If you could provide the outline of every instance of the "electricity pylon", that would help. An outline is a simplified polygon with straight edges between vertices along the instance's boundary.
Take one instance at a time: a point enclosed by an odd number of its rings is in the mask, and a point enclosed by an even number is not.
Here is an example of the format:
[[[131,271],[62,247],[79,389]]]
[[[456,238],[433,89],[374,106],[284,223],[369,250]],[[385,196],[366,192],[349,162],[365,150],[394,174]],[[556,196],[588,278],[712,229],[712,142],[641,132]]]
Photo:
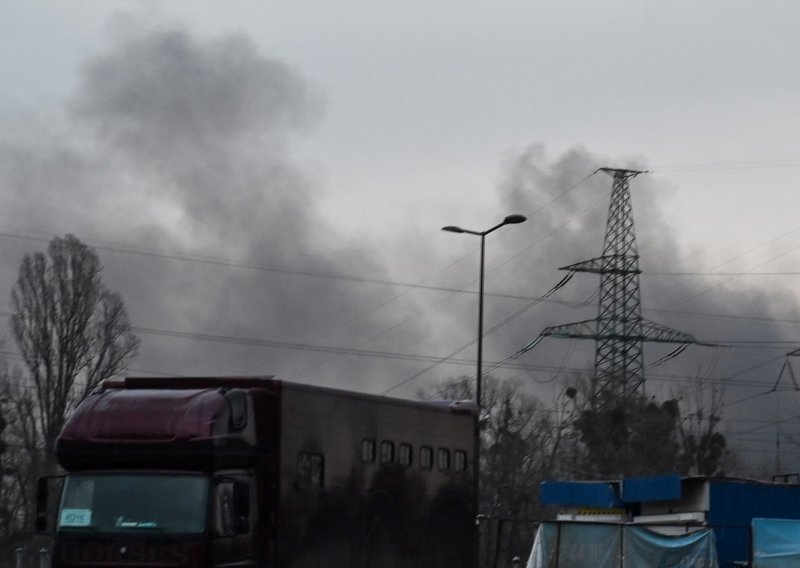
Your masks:
[[[601,275],[598,317],[594,319],[545,328],[540,335],[564,338],[592,339],[596,341],[593,403],[602,406],[608,396],[626,397],[636,392],[644,382],[643,341],[689,345],[697,342],[693,336],[641,318],[640,271],[628,181],[644,171],[600,168],[614,178],[602,256],[560,268],[567,271],[596,273]]]

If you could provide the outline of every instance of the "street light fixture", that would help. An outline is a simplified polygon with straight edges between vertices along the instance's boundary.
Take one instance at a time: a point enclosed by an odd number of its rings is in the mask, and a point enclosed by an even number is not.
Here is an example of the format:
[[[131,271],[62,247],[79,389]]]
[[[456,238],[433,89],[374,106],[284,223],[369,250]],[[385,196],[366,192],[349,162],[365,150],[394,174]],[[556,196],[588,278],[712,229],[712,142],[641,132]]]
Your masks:
[[[502,222],[485,231],[474,231],[455,226],[446,226],[442,228],[443,231],[476,235],[481,238],[480,249],[479,294],[477,350],[476,389],[475,399],[477,415],[477,419],[475,423],[474,439],[473,477],[474,483],[474,500],[477,514],[479,510],[480,486],[480,425],[482,401],[483,335],[484,288],[485,237],[489,234],[503,226],[513,224],[519,224],[526,221],[526,217],[518,214],[513,214],[505,217]],[[476,538],[476,550],[479,550],[479,539]],[[476,559],[479,563],[479,554],[476,554]]]

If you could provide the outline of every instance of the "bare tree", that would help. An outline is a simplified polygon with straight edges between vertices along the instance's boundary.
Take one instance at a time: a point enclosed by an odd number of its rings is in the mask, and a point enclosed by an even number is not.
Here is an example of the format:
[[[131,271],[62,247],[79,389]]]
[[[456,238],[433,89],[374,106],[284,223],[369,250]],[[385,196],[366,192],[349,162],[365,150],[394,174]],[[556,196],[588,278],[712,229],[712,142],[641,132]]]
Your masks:
[[[538,487],[541,481],[552,478],[559,470],[559,458],[561,442],[568,426],[566,408],[563,396],[557,398],[555,410],[546,408],[538,398],[526,391],[521,381],[516,379],[501,380],[493,376],[484,376],[482,401],[481,434],[480,511],[489,515],[482,527],[484,552],[481,565],[503,565],[515,555],[522,555],[530,549],[532,534],[530,521],[542,518],[543,509],[539,501]],[[474,396],[474,380],[463,376],[447,380],[426,392],[420,393],[423,398],[441,398],[453,400],[472,400]]]
[[[584,478],[608,479],[626,476],[642,476],[672,473],[681,473],[682,462],[680,432],[680,408],[678,399],[658,401],[639,392],[628,393],[616,392],[610,389],[598,395],[596,378],[592,377],[587,381],[582,379],[570,392],[575,403],[573,427],[578,437],[582,452],[578,467],[582,470]]]
[[[50,242],[47,253],[37,253],[23,257],[16,283],[12,291],[12,308],[11,329],[32,382],[33,416],[29,416],[27,445],[43,448],[45,470],[53,467],[55,442],[68,415],[102,380],[124,371],[127,362],[137,349],[138,340],[134,335],[121,297],[103,286],[100,276],[101,265],[95,252],[74,236],[68,235],[62,238],[56,237]]]
[[[688,474],[706,476],[723,475],[730,454],[725,437],[718,429],[722,419],[722,411],[724,407],[724,389],[714,385],[708,378],[697,377],[691,389],[682,396],[685,409],[681,423],[680,434],[682,439],[684,468]]]
[[[537,398],[526,392],[520,381],[514,379],[502,380],[487,375],[484,379],[481,424],[481,492],[482,510],[489,510],[507,517],[535,517],[541,512],[535,489],[539,482],[551,476],[556,468],[555,462],[561,437],[564,431],[564,424],[555,420],[558,416],[552,411],[545,408]],[[443,398],[453,400],[471,400],[474,396],[474,381],[463,376],[447,380],[430,390],[419,393],[424,398]]]
[[[30,411],[32,399],[29,395],[31,389],[26,389],[18,368],[10,373],[4,360],[0,360],[0,406],[1,420],[5,425],[1,434],[4,452],[0,456],[0,566],[11,566],[13,550],[28,538],[33,525],[35,483],[41,451],[31,451],[27,443],[31,438],[27,435],[25,416],[33,416]]]

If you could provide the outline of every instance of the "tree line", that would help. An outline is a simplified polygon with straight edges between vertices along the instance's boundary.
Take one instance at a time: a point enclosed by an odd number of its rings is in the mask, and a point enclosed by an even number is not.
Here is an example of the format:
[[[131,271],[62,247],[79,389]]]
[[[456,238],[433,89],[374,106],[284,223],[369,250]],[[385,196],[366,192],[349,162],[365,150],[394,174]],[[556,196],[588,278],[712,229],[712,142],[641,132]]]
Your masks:
[[[551,404],[545,404],[518,379],[505,380],[484,376],[481,421],[480,512],[487,521],[484,531],[483,565],[491,565],[491,558],[502,548],[503,557],[524,556],[529,550],[533,526],[532,521],[545,519],[553,515],[539,501],[539,484],[546,480],[610,480],[624,477],[671,474],[710,476],[721,476],[733,461],[724,435],[717,429],[721,419],[722,393],[717,389],[709,389],[701,378],[682,396],[658,402],[639,393],[627,396],[607,394],[600,401],[595,394],[594,379],[586,378],[564,388]],[[463,376],[445,381],[442,385],[420,392],[421,398],[474,400],[474,378]]]
[[[593,379],[580,380],[577,386],[566,386],[551,404],[546,405],[518,379],[503,380],[490,376],[484,378],[481,424],[481,511],[491,511],[515,518],[540,518],[545,512],[538,501],[538,484],[545,479],[586,480],[669,474],[712,476],[723,475],[732,458],[724,436],[718,429],[721,419],[722,397],[720,390],[712,389],[710,396],[703,381],[699,378],[693,388],[681,396],[659,402],[640,393],[624,396],[608,395],[601,405],[591,396]],[[458,377],[421,393],[424,398],[474,399],[474,380],[470,377]]]

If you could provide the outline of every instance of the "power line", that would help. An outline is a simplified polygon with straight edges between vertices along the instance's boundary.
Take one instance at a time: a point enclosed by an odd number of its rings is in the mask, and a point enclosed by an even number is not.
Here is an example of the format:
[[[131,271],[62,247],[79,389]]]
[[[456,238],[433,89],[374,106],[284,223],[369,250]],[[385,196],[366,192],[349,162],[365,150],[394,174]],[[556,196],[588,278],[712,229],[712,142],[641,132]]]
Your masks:
[[[754,316],[746,316],[727,314],[717,314],[705,312],[697,312],[681,310],[676,310],[653,308],[644,308],[644,312],[664,313],[689,317],[693,317],[703,319],[718,319],[737,320],[767,323],[783,323],[787,324],[800,325],[800,320],[796,320],[777,318],[770,318]]]
[[[700,276],[711,277],[718,276],[723,277],[764,276],[768,276],[772,277],[779,276],[800,276],[800,271],[763,272],[677,272],[643,271],[640,276]]]
[[[318,345],[307,343],[280,341],[261,338],[214,334],[134,326],[132,330],[139,334],[242,345],[274,348],[279,349],[293,349],[317,352],[391,359],[434,362],[447,362],[459,365],[474,365],[472,359],[459,359],[426,354],[418,354]],[[785,349],[785,345],[799,345],[800,341],[793,342],[779,341],[753,340],[751,341],[732,341],[728,344],[749,347],[755,349]],[[516,370],[541,370],[550,371],[555,368],[525,364],[512,364],[507,362],[493,363],[487,362],[487,365],[493,365]],[[750,370],[754,370],[771,362],[776,359],[771,359],[765,363],[757,365],[730,377],[738,376]],[[503,321],[502,325],[524,312],[524,308]],[[475,343],[474,340],[458,349],[458,353]],[[586,369],[562,369],[573,372],[582,372]],[[499,324],[487,332],[487,334],[496,330],[502,324]],[[664,375],[652,374],[654,379]],[[0,311],[0,315],[9,313]]]
[[[720,170],[751,169],[759,169],[781,167],[800,167],[800,160],[791,159],[785,160],[740,161],[736,162],[698,163],[667,165],[656,167],[651,170],[652,173],[660,173],[664,172],[669,173]]]
[[[348,275],[339,273],[324,272],[261,264],[248,261],[196,255],[181,254],[155,250],[146,250],[133,248],[127,245],[103,245],[91,240],[86,241],[95,249],[110,252],[181,261],[218,266],[247,269],[251,270],[330,279],[342,280],[354,282],[433,290],[447,292],[460,292],[477,295],[476,291],[395,281],[386,279]],[[30,240],[49,243],[53,238],[37,237],[4,231],[0,231],[0,237]],[[529,299],[528,297],[508,294],[494,294],[499,297],[507,297],[513,299]]]
[[[541,297],[531,302],[490,329],[483,333],[484,338],[498,329],[506,325],[549,296],[553,294],[569,282],[573,275],[570,273],[560,281],[552,288]],[[477,342],[476,338],[451,353],[440,360],[404,379],[383,392],[382,394],[387,394],[408,383],[416,379],[423,374],[456,355]],[[500,366],[505,360],[495,366],[490,368],[489,372],[495,368]]]
[[[111,245],[97,244],[97,241],[88,240],[87,243],[96,249],[123,254],[127,254],[212,265],[279,273],[291,275],[333,279],[362,283],[453,293],[477,295],[479,291],[464,288],[437,286],[364,276],[358,276],[266,265],[240,260],[170,253],[156,250],[139,250],[123,244]],[[751,272],[665,271],[642,271],[641,276],[718,276],[723,277],[736,276],[800,276],[800,271],[764,272],[755,273]],[[485,291],[485,297],[525,301],[537,300],[537,297],[528,295]],[[30,236],[6,231],[0,231],[0,237],[4,237],[43,242],[50,242],[51,238]],[[800,324],[798,320],[776,320],[769,318],[750,318],[717,314],[701,314],[710,317],[725,317],[769,321],[787,321]],[[694,312],[660,309],[652,309],[644,308],[644,311],[682,314],[696,316],[701,315]],[[586,302],[576,301],[547,299],[546,302],[574,306],[583,306]],[[493,269],[498,268],[547,238],[549,234],[537,241]],[[471,252],[442,270],[445,270],[472,254]],[[555,232],[574,219],[574,217],[552,231]]]
[[[365,276],[356,276],[338,273],[324,272],[261,264],[240,260],[171,253],[155,250],[145,250],[133,248],[127,245],[103,245],[91,240],[85,241],[95,249],[110,252],[181,261],[218,266],[247,269],[264,272],[271,272],[292,275],[331,279],[371,284],[453,293],[459,293],[477,295],[478,291],[465,288],[427,285],[420,283],[412,283]],[[484,296],[499,298],[527,301],[535,300],[536,297],[526,295],[492,292],[485,292]],[[52,238],[30,236],[6,231],[0,231],[0,237],[4,237],[42,242],[51,242]],[[472,252],[448,265],[423,281],[428,280],[472,255]],[[562,304],[570,304],[573,302],[553,301]]]
[[[800,230],[800,226],[795,227],[776,236],[729,259],[715,265],[714,268],[722,267],[732,262],[767,246],[772,243]],[[725,281],[718,283],[703,291],[686,297],[679,304],[685,303],[692,298],[703,295],[710,291],[723,285],[739,277],[738,275],[728,277]],[[786,254],[797,247],[792,248],[756,265],[747,271],[748,273],[753,271],[757,268],[761,267]],[[691,276],[685,280],[667,287],[655,293],[654,296],[659,296],[673,289],[681,286],[696,276]]]
[[[324,346],[308,346],[304,344],[271,341],[261,339],[201,334],[171,330],[156,330],[145,328],[135,328],[140,333],[184,339],[198,339],[206,341],[220,341],[243,345],[263,346],[277,348],[289,348],[309,349],[314,351],[346,355],[440,363],[474,367],[474,360],[451,357],[446,359],[440,356],[365,350]],[[506,369],[530,372],[580,374],[586,372],[586,368],[511,363],[504,361],[495,362],[487,361],[487,366],[494,368],[502,367]],[[692,383],[697,378],[690,375],[651,373],[650,378],[656,382],[679,382]],[[764,387],[762,382],[725,378],[708,379],[709,384],[721,384],[742,387]],[[142,369],[130,369],[134,371],[157,375],[182,376],[178,374]]]

